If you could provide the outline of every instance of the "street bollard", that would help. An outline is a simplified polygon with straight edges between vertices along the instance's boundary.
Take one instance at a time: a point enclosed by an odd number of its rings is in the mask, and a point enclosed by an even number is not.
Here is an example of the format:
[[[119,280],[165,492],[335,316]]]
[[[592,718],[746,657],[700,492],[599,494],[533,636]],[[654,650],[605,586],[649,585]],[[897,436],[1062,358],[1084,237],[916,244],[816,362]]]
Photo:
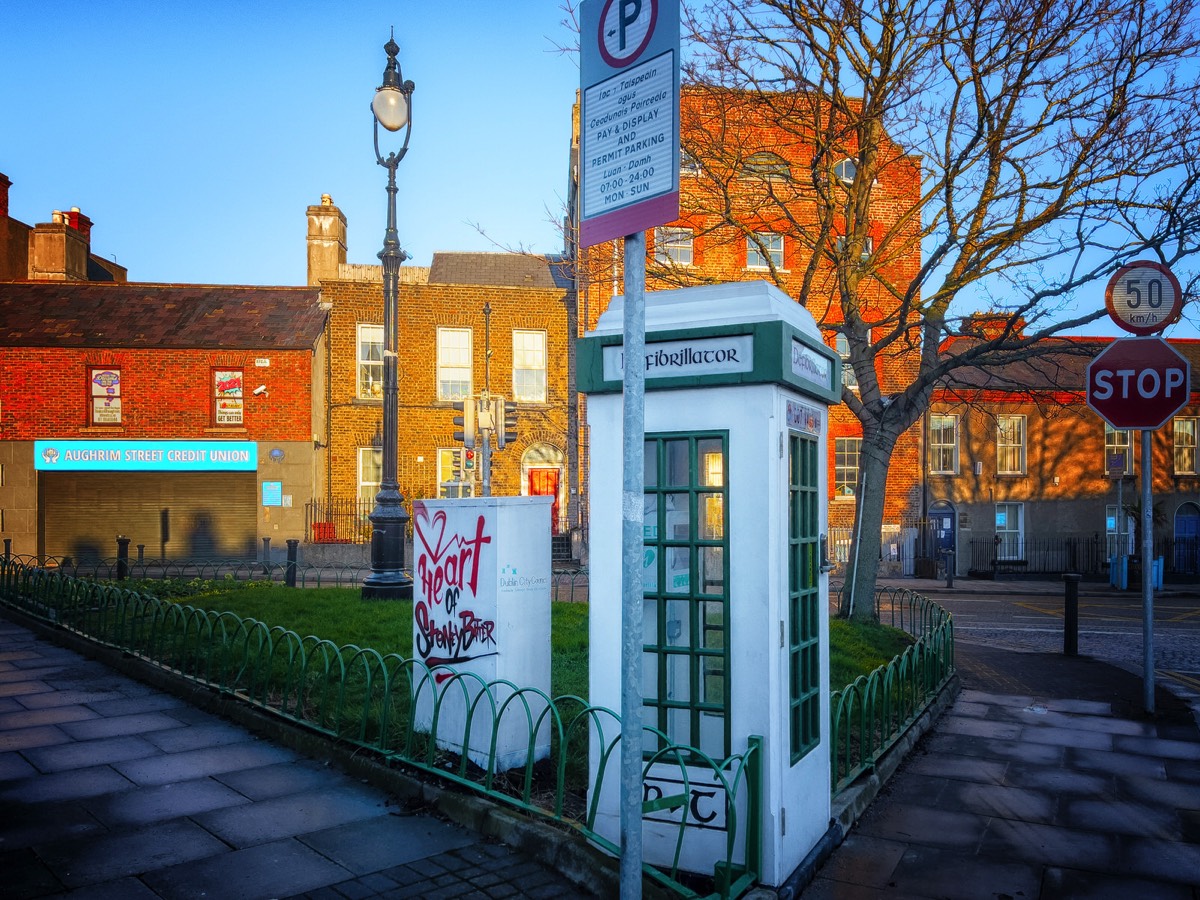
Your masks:
[[[1068,573],[1062,576],[1065,583],[1064,636],[1064,655],[1071,656],[1078,656],[1078,601],[1079,585],[1082,576],[1078,574]]]
[[[5,561],[11,560],[11,548],[12,538],[4,538],[4,557]]]
[[[145,544],[138,544],[137,547],[138,552],[137,559],[140,564],[144,563],[144,558]]]
[[[116,577],[118,581],[122,581],[128,578],[129,572],[129,547],[131,539],[119,535],[116,540],[118,545]]]
[[[946,560],[946,588],[953,588],[953,584],[955,557],[955,550],[948,550],[944,553]]]
[[[297,568],[297,551],[299,543],[299,539],[287,539],[287,555],[286,578],[285,582],[287,587],[296,588]]]

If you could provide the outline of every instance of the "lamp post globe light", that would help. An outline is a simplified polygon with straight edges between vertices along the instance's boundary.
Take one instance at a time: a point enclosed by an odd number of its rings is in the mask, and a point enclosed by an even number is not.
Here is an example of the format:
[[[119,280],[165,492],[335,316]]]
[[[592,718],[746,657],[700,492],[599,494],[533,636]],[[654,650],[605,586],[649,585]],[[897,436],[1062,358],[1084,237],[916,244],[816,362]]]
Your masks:
[[[414,87],[413,81],[403,81],[396,57],[399,48],[391,37],[384,47],[387,57],[382,84],[376,91],[372,104],[374,123],[374,143],[377,163],[388,170],[387,220],[383,248],[379,255],[382,265],[384,304],[383,402],[382,419],[382,463],[381,482],[369,520],[372,526],[371,553],[371,572],[363,579],[363,599],[407,599],[412,597],[412,579],[404,571],[404,539],[409,516],[405,511],[398,483],[398,340],[398,281],[400,264],[409,257],[399,244],[396,226],[396,170],[407,151],[411,128],[411,97]],[[385,157],[380,153],[379,130],[380,125],[389,132],[404,130],[403,146]]]

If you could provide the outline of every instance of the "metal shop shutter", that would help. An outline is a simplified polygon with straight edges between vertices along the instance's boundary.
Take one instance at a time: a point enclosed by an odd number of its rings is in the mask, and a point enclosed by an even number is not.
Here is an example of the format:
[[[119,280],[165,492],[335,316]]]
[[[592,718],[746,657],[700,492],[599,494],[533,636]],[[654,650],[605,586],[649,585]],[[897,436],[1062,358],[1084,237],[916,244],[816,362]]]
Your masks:
[[[116,557],[118,534],[131,538],[130,557],[136,557],[138,544],[144,544],[146,558],[193,558],[254,557],[257,551],[257,473],[41,473],[39,479],[39,541],[43,555],[88,560]]]

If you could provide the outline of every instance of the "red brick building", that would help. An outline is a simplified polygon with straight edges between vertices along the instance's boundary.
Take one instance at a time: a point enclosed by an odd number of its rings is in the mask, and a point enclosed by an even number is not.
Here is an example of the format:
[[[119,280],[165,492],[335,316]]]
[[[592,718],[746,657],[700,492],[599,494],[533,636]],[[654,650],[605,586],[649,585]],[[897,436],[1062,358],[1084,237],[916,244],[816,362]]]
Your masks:
[[[835,280],[850,254],[852,268],[860,258],[862,274],[857,290],[862,327],[872,343],[870,355],[884,396],[911,380],[920,346],[917,334],[895,335],[895,286],[907,289],[920,268],[919,224],[910,215],[920,198],[920,163],[884,137],[880,150],[880,175],[873,187],[864,229],[856,233],[837,204],[846,204],[845,182],[854,176],[854,145],[832,156],[818,152],[811,107],[803,100],[727,90],[694,88],[683,91],[680,104],[681,143],[680,218],[647,233],[647,289],[758,279],[771,281],[807,308],[843,359],[845,392],[858,393],[858,381],[850,364],[841,306],[835,301]],[[848,529],[855,518],[862,426],[847,406],[831,409],[829,453],[830,530]],[[898,543],[900,530],[922,516],[922,428],[914,427],[897,442],[886,489],[885,529],[898,535],[884,549]],[[621,292],[620,252],[611,243],[584,249],[580,254],[580,325],[585,330],[592,327],[612,295]],[[579,108],[575,107],[577,137]]]
[[[925,422],[928,434],[927,460],[931,515],[941,544],[955,548],[959,573],[989,574],[997,564],[1002,571],[1039,573],[1075,570],[1092,576],[1104,573],[1119,543],[1132,555],[1140,555],[1141,432],[1114,430],[1086,405],[1086,368],[1112,338],[1060,338],[1034,359],[981,369],[957,369],[935,395]],[[1200,572],[1200,460],[1197,456],[1200,404],[1194,385],[1200,361],[1200,340],[1169,340],[1170,345],[1190,360],[1193,375],[1191,403],[1152,436],[1153,526],[1156,555],[1164,556],[1167,574],[1194,580]]]
[[[315,289],[129,284],[124,269],[89,254],[90,222],[76,210],[32,228],[8,217],[6,202],[0,210],[0,372],[6,391],[0,410],[0,533],[15,554],[88,559],[116,556],[118,535],[150,557],[256,557],[265,537],[281,552],[286,539],[304,537],[304,511],[319,470],[313,436],[323,431],[323,333],[326,315]]]
[[[399,416],[398,479],[402,493],[408,500],[482,491],[483,446],[470,451],[454,435],[455,403],[487,393],[515,404],[516,438],[501,450],[491,443],[491,494],[496,495],[548,494],[555,497],[555,530],[565,534],[567,508],[575,486],[570,483],[568,414],[573,405],[567,379],[567,290],[560,271],[544,258],[508,253],[436,253],[429,269],[401,266],[399,290]],[[346,263],[346,219],[326,194],[321,203],[308,207],[308,279],[330,308],[325,402],[329,411],[321,441],[328,449],[322,482],[325,507],[316,518],[333,522],[335,531],[322,527],[318,538],[358,540],[358,535],[340,530],[360,528],[378,489],[381,467],[383,307],[381,267]]]

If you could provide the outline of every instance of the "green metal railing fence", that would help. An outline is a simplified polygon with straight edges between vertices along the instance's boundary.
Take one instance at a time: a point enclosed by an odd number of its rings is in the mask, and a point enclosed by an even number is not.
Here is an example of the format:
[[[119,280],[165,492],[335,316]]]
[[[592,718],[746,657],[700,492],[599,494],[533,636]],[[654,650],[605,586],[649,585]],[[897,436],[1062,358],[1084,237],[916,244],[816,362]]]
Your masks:
[[[238,616],[174,603],[77,576],[65,570],[0,558],[0,601],[104,645],[110,646],[278,716],[524,811],[569,826],[606,851],[618,855],[620,844],[597,831],[598,799],[621,741],[618,714],[574,696],[555,697],[505,681],[487,682],[474,675],[352,645],[343,646]],[[673,744],[654,728],[646,728],[661,751],[645,761],[644,773],[664,764],[677,766],[683,793],[647,804],[646,811],[677,810],[678,832],[672,863],[646,869],[647,876],[683,897],[732,898],[748,890],[758,879],[761,862],[761,737],[749,737],[746,750],[718,762],[694,748]],[[711,891],[704,895],[682,883],[680,861],[687,835],[689,782],[697,769],[720,784],[727,796],[726,857],[715,861]],[[497,737],[515,716],[528,731],[528,762],[505,772],[497,767]],[[443,748],[478,744],[479,722],[492,735],[485,765]],[[449,734],[442,713],[450,701],[468,710],[462,729]],[[533,763],[533,747],[548,730],[551,739],[548,773]],[[588,751],[599,761],[595,783],[588,785]],[[745,822],[737,817],[744,805]]]
[[[222,580],[287,582],[289,565],[285,562],[266,562],[243,558],[179,559],[132,558],[125,560],[113,557],[77,561],[70,557],[45,557],[12,554],[8,558],[14,563],[76,578],[106,581],[118,580],[122,572],[131,580]],[[361,565],[339,564],[314,565],[297,563],[294,568],[296,586],[300,588],[358,587],[370,569],[369,562]],[[552,570],[552,601],[586,602],[588,598],[588,570],[576,567]]]
[[[831,770],[834,796],[847,787],[862,773],[871,769],[934,700],[955,672],[953,621],[950,613],[929,599],[905,588],[880,588],[875,591],[875,612],[880,622],[904,630],[917,639],[901,656],[831,695]],[[840,608],[841,586],[831,587],[831,608]]]

